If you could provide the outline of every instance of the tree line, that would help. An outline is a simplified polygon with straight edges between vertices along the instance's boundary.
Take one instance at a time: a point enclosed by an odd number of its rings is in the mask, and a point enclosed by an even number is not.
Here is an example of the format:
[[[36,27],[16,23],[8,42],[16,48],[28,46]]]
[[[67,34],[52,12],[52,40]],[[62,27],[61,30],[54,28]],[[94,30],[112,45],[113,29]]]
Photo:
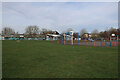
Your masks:
[[[34,25],[31,25],[25,28],[25,33],[22,34],[25,34],[26,37],[39,37],[39,35],[37,34],[44,35],[49,34],[53,34],[55,33],[51,30],[46,29],[44,28],[40,30],[38,26]],[[110,34],[114,34],[119,35],[120,38],[120,28],[117,29],[112,27],[107,30],[102,31],[100,32],[96,29],[95,29],[89,34],[92,34],[92,38],[102,38],[100,37],[104,38],[108,38],[112,35]],[[3,34],[1,35],[9,35],[14,34],[18,34],[18,32],[15,32],[15,30],[9,27],[5,27],[3,28],[1,33]],[[82,31],[78,32],[80,33],[79,37],[86,37],[82,34],[87,33],[88,33],[86,29],[85,28],[83,29],[80,30]],[[72,30],[73,32],[73,29],[72,28],[68,28],[67,31],[66,31],[62,33],[68,32]],[[73,36],[74,34],[74,38],[75,36],[77,38],[78,37],[78,33],[77,32],[74,32]]]
[[[43,28],[40,30],[38,26],[34,25],[31,25],[25,28],[25,32],[23,34],[27,37],[39,37],[40,35],[44,35],[50,33],[48,34],[53,34],[53,31],[51,30],[49,30],[45,28]],[[20,33],[16,32],[13,28],[8,27],[4,27],[2,30],[2,32],[1,32],[3,36],[16,35]]]
[[[114,34],[118,35],[120,39],[120,28],[116,28],[118,29],[112,27],[106,30],[102,31],[99,32],[97,29],[95,29],[90,33],[88,33],[86,29],[85,28],[81,29],[79,33],[80,33],[79,36],[79,37],[84,38],[85,38],[85,34],[84,36],[85,32],[86,34],[91,34],[93,36],[90,38],[94,39],[98,39],[102,38],[106,39],[110,38],[111,35]],[[78,37],[78,33],[76,32],[73,33],[75,34],[73,34],[76,39]],[[66,31],[68,32],[72,30],[73,31],[73,30],[74,29],[70,28]]]

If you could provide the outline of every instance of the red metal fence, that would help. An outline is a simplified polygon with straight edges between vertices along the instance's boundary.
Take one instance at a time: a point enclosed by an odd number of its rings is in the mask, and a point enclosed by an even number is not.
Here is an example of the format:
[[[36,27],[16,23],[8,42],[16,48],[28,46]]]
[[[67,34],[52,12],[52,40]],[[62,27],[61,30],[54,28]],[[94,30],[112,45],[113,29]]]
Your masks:
[[[52,43],[62,44],[67,45],[74,45],[86,46],[90,46],[103,47],[109,47],[107,46],[114,47],[120,45],[120,42],[118,41],[108,41],[110,42],[106,41],[83,41],[79,40],[78,42],[78,40],[74,40],[73,43],[74,44],[71,44],[71,41],[69,40],[64,40],[66,41],[60,40],[51,40]]]

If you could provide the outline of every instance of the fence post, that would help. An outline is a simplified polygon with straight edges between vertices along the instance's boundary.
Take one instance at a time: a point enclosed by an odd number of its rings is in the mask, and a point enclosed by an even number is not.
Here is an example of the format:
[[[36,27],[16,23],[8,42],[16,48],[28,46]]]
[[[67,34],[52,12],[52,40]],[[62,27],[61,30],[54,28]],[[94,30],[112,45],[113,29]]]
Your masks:
[[[113,41],[111,41],[111,47],[114,46],[112,45]]]
[[[85,37],[85,47],[86,45],[86,35]]]
[[[65,44],[67,44],[67,33],[65,33]]]
[[[52,44],[52,39],[50,40],[51,42]]]
[[[54,43],[53,38],[52,39],[52,43]]]
[[[112,41],[110,41],[110,47],[112,47]]]
[[[62,45],[63,43],[63,35],[62,37],[61,41],[62,39]]]
[[[78,46],[79,44],[79,32],[78,34]]]
[[[69,44],[71,44],[71,35],[69,38]]]
[[[100,41],[101,45],[100,46],[102,47],[102,40],[101,43]]]
[[[93,42],[93,47],[94,45],[94,40]]]
[[[117,47],[118,45],[118,40],[117,42]]]
[[[56,36],[55,38],[55,43],[57,43]]]
[[[106,48],[107,46],[107,41],[106,43]]]
[[[61,37],[61,33],[59,39],[59,45],[60,43]]]
[[[63,43],[65,46],[65,32],[63,35]]]

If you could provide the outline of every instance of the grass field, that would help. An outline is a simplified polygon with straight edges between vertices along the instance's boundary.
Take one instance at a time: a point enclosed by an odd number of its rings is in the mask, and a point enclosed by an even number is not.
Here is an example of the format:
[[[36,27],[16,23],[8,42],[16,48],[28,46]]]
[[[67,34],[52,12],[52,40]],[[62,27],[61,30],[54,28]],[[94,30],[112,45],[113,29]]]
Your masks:
[[[75,46],[69,45],[65,45],[52,43],[45,41],[29,41],[25,40],[27,41],[19,41],[21,42],[13,41],[3,41],[2,44],[2,48],[3,52],[2,56],[3,62],[3,75],[2,73],[3,78],[117,78],[118,76],[118,48],[116,47],[89,47],[74,45]]]

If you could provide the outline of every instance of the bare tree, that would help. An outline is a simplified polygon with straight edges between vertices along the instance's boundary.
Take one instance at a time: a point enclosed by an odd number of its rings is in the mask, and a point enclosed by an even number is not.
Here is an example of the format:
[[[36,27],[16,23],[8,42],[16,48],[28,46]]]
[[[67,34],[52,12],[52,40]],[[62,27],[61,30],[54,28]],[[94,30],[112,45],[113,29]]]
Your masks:
[[[84,27],[80,32],[81,37],[84,33],[87,33],[86,29]]]
[[[117,29],[112,27],[104,31],[99,33],[100,37],[105,39],[109,39],[112,34],[114,34],[118,35],[119,33],[119,28]]]
[[[94,29],[92,32],[92,38],[94,39],[99,38],[99,34],[98,36],[99,33],[97,29]]]
[[[42,34],[44,34],[48,32],[49,31],[45,28],[42,28],[41,33]]]
[[[72,31],[74,30],[72,28],[68,28],[67,31],[67,32]]]
[[[112,27],[109,29],[109,35],[111,36],[113,34],[117,34],[118,36],[118,30]]]
[[[70,33],[68,32],[73,31],[75,31],[71,28],[66,29],[68,30],[62,31],[61,35],[62,34],[67,33],[69,36]]]
[[[15,34],[15,33],[14,29],[13,29],[9,27],[4,27],[2,30],[2,35],[8,35]]]
[[[74,32],[76,33],[73,33],[74,38],[78,38],[78,33]],[[80,36],[79,35],[79,37],[80,37]]]
[[[40,27],[36,26],[32,25],[34,26],[28,26],[25,30],[27,31],[25,33],[27,37],[37,37],[37,36],[39,33],[39,28]]]
[[[95,29],[91,32],[94,34],[98,34],[99,33],[97,29]]]
[[[19,32],[16,32],[15,35],[15,37],[19,37]]]

